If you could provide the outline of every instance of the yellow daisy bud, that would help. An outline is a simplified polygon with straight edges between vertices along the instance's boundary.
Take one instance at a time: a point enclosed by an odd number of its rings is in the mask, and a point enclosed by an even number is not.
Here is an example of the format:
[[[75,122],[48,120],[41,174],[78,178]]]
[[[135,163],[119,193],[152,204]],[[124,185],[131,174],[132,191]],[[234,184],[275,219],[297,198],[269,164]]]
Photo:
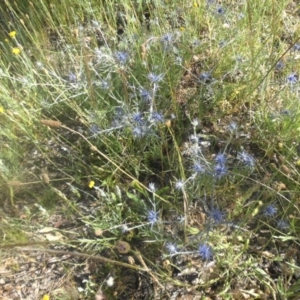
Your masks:
[[[89,188],[93,188],[95,184],[95,182],[94,181],[90,181],[88,185]]]
[[[9,35],[11,38],[15,38],[16,34],[16,31],[11,31],[10,33],[9,31]]]
[[[21,51],[19,48],[15,47],[12,49],[12,53],[16,55],[19,55]]]

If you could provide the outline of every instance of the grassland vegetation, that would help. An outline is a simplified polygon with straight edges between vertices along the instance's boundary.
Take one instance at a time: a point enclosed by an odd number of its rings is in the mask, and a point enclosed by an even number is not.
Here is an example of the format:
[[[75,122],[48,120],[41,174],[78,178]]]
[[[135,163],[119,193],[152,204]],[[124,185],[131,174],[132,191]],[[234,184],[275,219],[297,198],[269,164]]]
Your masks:
[[[210,1],[162,0],[122,1],[70,0],[5,2],[0,9],[0,123],[1,127],[0,176],[1,196],[0,296],[9,299],[299,299],[300,290],[299,219],[300,141],[299,68],[300,50],[299,5],[297,1],[278,0],[250,1]]]

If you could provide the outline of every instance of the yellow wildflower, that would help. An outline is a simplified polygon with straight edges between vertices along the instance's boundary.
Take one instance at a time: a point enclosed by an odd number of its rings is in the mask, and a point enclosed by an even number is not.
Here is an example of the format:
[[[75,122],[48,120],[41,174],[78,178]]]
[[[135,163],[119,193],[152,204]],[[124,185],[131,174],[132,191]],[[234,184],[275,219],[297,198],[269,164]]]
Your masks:
[[[6,37],[5,42],[9,42],[9,41]]]
[[[88,185],[90,187],[88,188],[93,188],[95,184],[95,182],[94,181],[90,181]]]
[[[11,38],[15,38],[16,34],[16,31],[11,31],[10,33],[9,31],[9,35]]]
[[[47,294],[43,296],[42,300],[50,300],[50,296]]]
[[[0,108],[0,113],[4,113],[4,109],[1,105]]]
[[[18,47],[14,47],[12,50],[12,53],[16,55],[19,55],[21,51]]]

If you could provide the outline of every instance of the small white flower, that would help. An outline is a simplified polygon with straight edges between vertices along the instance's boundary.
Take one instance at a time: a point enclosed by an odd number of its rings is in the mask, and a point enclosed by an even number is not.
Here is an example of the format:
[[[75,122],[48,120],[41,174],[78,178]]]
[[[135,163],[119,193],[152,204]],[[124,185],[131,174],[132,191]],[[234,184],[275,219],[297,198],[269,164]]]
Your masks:
[[[148,186],[150,190],[150,191],[154,193],[156,189],[155,183],[151,183],[153,182],[149,183],[149,186]]]
[[[127,224],[123,224],[121,227],[121,231],[124,233],[128,232],[130,230]]]
[[[166,247],[170,254],[175,254],[177,253],[177,249],[176,244],[169,242],[166,244]]]
[[[178,180],[175,184],[175,188],[178,190],[183,190],[185,182],[181,180]]]
[[[42,70],[44,68],[43,64],[39,61],[37,61],[36,64],[36,66],[38,70]]]
[[[111,275],[106,281],[107,286],[112,287],[114,284],[114,279]]]
[[[195,118],[195,119],[192,120],[191,123],[193,127],[195,127],[199,126],[199,120]]]

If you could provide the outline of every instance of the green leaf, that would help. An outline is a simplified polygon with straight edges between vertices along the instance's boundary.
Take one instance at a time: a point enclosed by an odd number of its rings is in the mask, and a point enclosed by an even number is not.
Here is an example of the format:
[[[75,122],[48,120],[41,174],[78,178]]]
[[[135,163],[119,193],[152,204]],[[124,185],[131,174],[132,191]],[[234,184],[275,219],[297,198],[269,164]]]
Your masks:
[[[187,227],[187,232],[193,235],[199,234],[200,230],[198,228],[194,227]]]
[[[141,200],[138,196],[129,192],[126,192],[127,197],[132,200],[136,202],[140,202]]]

